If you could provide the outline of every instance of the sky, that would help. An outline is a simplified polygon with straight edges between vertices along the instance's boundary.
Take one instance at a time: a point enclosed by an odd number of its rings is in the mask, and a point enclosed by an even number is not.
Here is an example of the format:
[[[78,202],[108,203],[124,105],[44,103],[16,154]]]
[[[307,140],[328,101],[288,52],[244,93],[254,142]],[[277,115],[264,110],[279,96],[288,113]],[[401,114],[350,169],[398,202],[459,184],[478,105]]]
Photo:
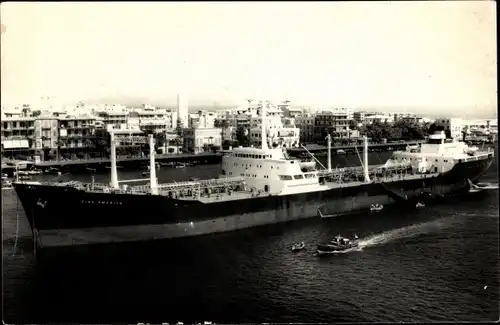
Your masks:
[[[174,104],[178,92],[184,93],[192,104],[225,105],[242,104],[248,99],[290,100],[293,104],[314,107],[351,107],[355,109],[395,110],[438,115],[497,116],[496,20],[495,1],[415,1],[409,2],[217,2],[210,3],[174,2],[18,3],[2,3],[0,9],[2,27],[1,46],[1,105],[39,102],[41,97],[51,97],[51,101],[70,104],[79,101],[139,101],[155,104]]]

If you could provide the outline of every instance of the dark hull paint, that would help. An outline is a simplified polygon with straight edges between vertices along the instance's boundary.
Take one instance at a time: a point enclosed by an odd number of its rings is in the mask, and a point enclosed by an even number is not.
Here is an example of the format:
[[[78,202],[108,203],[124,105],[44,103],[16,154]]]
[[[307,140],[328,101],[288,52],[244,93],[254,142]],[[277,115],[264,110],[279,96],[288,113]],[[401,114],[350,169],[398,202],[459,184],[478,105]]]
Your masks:
[[[90,193],[71,188],[46,185],[38,185],[19,183],[14,184],[15,189],[25,210],[30,226],[39,230],[66,229],[75,229],[101,227],[178,224],[192,222],[196,223],[233,216],[238,216],[238,222],[245,222],[245,216],[270,211],[277,211],[267,223],[275,223],[315,216],[303,214],[311,214],[311,205],[327,205],[328,213],[332,212],[341,214],[366,208],[375,203],[389,204],[397,202],[399,197],[406,195],[410,199],[418,200],[423,192],[442,195],[469,189],[468,178],[475,184],[491,165],[492,155],[486,159],[456,164],[453,169],[436,177],[408,180],[400,180],[383,184],[378,183],[364,184],[356,187],[338,188],[326,191],[280,196],[266,196],[247,199],[205,204],[197,201],[189,201],[174,199],[163,196],[120,194]],[[257,224],[249,224],[245,227],[255,226]],[[306,202],[309,209],[305,211]]]
[[[350,249],[359,247],[359,243],[351,243],[353,244],[343,245],[335,247],[331,245],[327,244],[318,244],[317,247],[317,251],[320,252],[328,253],[329,252],[340,252],[345,251]]]

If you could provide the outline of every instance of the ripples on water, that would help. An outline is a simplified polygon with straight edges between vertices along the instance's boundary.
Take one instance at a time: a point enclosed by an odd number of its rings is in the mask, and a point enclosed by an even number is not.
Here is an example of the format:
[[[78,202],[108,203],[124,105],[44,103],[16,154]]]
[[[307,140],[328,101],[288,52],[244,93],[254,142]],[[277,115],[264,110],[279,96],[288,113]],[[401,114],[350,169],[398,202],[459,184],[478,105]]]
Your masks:
[[[4,315],[7,323],[32,322],[186,322],[209,320],[217,322],[299,322],[458,321],[474,321],[497,320],[499,316],[498,237],[498,189],[451,199],[449,203],[412,211],[391,210],[323,220],[313,219],[222,234],[172,240],[160,243],[129,244],[44,252],[44,262],[35,266],[29,226],[22,210],[19,219],[19,239],[14,257],[13,252],[16,230],[16,199],[13,191],[2,191],[3,206]],[[362,238],[360,250],[321,258],[313,256],[315,244],[329,239],[338,234],[351,237],[356,233]],[[198,178],[217,171],[218,167],[204,166],[200,168],[187,168],[170,175],[161,172],[158,177],[182,179],[182,172]],[[305,251],[290,253],[291,244],[303,240],[307,245]],[[497,182],[496,174],[485,175],[484,181]],[[137,178],[132,172],[121,172],[121,178]],[[72,175],[72,179],[85,178],[89,175]]]

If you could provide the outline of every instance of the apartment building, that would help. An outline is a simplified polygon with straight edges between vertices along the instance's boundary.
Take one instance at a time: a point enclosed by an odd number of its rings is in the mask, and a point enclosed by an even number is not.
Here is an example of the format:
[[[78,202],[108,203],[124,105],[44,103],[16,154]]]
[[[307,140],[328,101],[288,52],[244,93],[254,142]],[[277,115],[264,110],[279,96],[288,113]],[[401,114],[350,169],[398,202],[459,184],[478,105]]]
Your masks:
[[[59,153],[74,152],[78,151],[71,149],[76,149],[87,152],[93,151],[96,147],[95,126],[96,118],[88,115],[72,116],[68,115],[63,117],[58,117],[58,124],[59,136],[56,145],[59,149]]]
[[[295,125],[300,131],[300,143],[306,144],[310,143],[314,143],[314,134],[315,116],[311,114],[304,114],[295,117]]]
[[[196,113],[189,114],[189,123],[188,127],[191,128],[205,128],[205,129],[214,127],[215,121],[217,119],[217,115],[213,112],[203,111],[205,110],[201,110]]]
[[[343,138],[349,138],[350,134],[349,125],[350,122],[353,118],[353,114],[352,109],[348,108],[334,108],[320,111],[316,114],[314,128],[314,141],[318,143],[324,142],[325,137],[330,133],[334,139]]]
[[[2,155],[7,156],[14,156],[18,154],[28,155],[29,153],[34,151],[35,147],[35,119],[31,117],[27,117],[14,114],[9,114],[9,117],[2,117],[1,122],[1,145]]]
[[[196,128],[184,128],[183,147],[183,152],[189,152],[198,153],[208,151],[213,147],[217,147],[220,148],[222,144],[222,128],[204,128],[198,127]]]
[[[284,124],[282,118],[279,113],[272,111],[266,118],[266,128],[268,143],[269,146],[278,147],[276,146],[291,147],[297,147],[300,141],[300,129],[296,127],[293,123]],[[262,126],[261,128],[262,118],[259,116],[255,116],[250,118],[249,140],[252,145],[257,146],[261,146],[262,140]]]
[[[446,134],[447,132],[447,137],[449,137],[453,139],[458,139],[462,138],[463,134],[462,132],[465,131],[465,126],[466,124],[464,120],[460,118],[439,118],[434,122],[438,125],[440,125],[444,127]]]
[[[376,122],[381,123],[393,123],[394,121],[394,117],[390,115],[386,114],[374,114],[372,115],[365,115],[364,120],[363,118],[363,123],[372,123]]]

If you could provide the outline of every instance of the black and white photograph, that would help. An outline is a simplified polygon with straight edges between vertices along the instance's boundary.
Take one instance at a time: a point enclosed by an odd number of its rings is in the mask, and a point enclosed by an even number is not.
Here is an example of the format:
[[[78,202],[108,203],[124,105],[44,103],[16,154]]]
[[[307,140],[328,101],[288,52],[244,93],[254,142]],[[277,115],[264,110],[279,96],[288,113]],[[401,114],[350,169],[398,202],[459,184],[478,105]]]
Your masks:
[[[1,111],[2,321],[7,324],[167,324],[493,322],[500,321],[498,142],[496,1],[465,1],[131,2],[11,2],[0,4],[1,40]]]

